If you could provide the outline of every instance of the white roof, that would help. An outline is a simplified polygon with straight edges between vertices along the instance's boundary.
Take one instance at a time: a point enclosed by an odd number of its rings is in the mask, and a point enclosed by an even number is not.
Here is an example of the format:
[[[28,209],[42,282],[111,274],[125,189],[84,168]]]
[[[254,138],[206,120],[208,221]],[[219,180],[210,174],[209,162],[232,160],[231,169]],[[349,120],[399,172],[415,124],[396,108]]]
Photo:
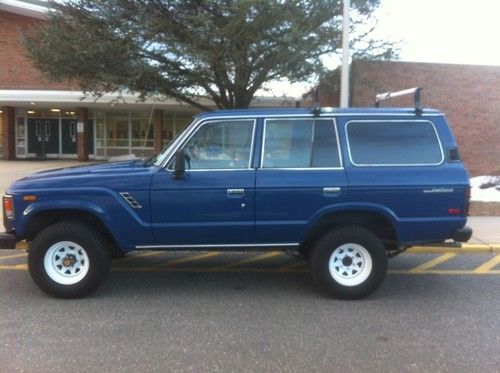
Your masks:
[[[84,107],[100,109],[140,109],[149,108],[154,104],[155,108],[160,109],[166,109],[180,111],[192,111],[195,109],[191,105],[184,103],[172,98],[161,95],[150,97],[143,101],[140,99],[138,94],[113,92],[104,94],[98,97],[89,94],[87,95],[82,91],[46,90],[0,90],[0,106],[9,106],[29,108],[67,108]],[[255,97],[252,102],[251,107],[293,107],[296,100],[292,97],[263,97]],[[196,101],[205,106],[215,108],[214,104],[209,98],[203,97],[199,97]]]
[[[43,6],[44,1],[32,1],[34,2],[15,0],[0,0],[0,10],[3,10],[12,13],[39,19],[45,19],[48,8],[47,6]]]

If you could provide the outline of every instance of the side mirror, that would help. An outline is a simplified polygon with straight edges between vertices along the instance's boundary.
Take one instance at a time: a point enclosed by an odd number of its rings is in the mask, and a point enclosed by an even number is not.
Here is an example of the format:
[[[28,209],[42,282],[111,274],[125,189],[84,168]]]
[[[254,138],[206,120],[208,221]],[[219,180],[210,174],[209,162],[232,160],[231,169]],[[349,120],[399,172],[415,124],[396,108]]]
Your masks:
[[[179,149],[175,154],[175,165],[173,177],[176,180],[183,178],[185,173],[185,169],[186,155],[184,151],[184,149]]]

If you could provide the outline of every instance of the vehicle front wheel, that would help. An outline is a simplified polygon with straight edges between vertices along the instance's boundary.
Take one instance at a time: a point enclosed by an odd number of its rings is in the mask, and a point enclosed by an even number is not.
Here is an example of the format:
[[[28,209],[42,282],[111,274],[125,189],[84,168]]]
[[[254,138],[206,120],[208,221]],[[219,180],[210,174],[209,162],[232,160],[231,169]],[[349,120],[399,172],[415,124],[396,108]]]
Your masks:
[[[28,266],[30,274],[37,285],[45,292],[55,297],[62,298],[75,298],[84,296],[96,289],[102,282],[109,270],[110,256],[105,243],[101,236],[90,227],[77,223],[57,223],[40,232],[31,244],[28,256]]]
[[[314,280],[319,287],[334,297],[344,299],[355,299],[364,297],[372,293],[383,283],[387,270],[387,254],[384,246],[380,239],[372,232],[362,227],[354,226],[346,226],[331,231],[321,238],[314,246],[311,259],[311,269]]]

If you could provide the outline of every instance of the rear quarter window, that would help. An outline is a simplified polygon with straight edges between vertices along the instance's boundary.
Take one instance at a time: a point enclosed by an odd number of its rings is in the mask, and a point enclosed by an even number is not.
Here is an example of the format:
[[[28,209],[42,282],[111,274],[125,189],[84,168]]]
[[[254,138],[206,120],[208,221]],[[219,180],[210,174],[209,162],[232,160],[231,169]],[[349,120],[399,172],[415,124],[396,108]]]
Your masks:
[[[416,165],[437,165],[443,161],[443,151],[435,127],[430,121],[422,120],[358,120],[354,120],[347,123],[346,130],[349,148],[349,156],[352,164],[360,166],[393,166]]]

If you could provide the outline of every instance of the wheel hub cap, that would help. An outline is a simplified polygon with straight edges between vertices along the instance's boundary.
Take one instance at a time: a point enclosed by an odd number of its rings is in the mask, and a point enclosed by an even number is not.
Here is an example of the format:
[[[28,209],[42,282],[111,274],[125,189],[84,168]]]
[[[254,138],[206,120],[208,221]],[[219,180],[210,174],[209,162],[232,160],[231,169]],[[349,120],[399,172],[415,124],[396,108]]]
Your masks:
[[[353,258],[349,256],[345,256],[342,260],[343,267],[344,266],[348,267],[351,266],[353,263]]]
[[[64,267],[70,267],[74,265],[76,261],[76,259],[74,255],[66,255],[66,256],[62,262]]]

